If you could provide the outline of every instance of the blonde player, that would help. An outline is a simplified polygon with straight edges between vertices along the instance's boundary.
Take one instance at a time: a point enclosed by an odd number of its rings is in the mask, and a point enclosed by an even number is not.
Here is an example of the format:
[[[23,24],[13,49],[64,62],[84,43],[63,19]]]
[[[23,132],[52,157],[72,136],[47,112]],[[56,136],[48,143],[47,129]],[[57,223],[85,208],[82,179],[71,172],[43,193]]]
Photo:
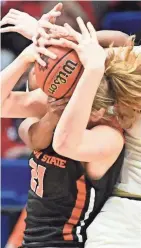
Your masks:
[[[126,146],[124,162],[122,168],[120,179],[116,186],[112,196],[105,204],[101,211],[91,225],[88,227],[87,232],[88,239],[87,239],[85,247],[88,248],[94,247],[97,248],[134,248],[132,247],[141,248],[141,114],[137,114],[136,121],[132,127],[132,128],[126,130],[125,135]]]
[[[130,123],[128,123],[128,113],[124,113],[126,114],[125,122],[130,125],[125,130],[125,141],[126,147],[125,152],[125,156],[119,180],[115,187],[113,194],[105,204],[101,211],[96,218],[88,228],[87,231],[87,236],[88,238],[85,245],[85,248],[89,248],[93,247],[98,248],[134,248],[132,247],[141,248],[141,113],[133,114],[136,110],[135,105],[135,101],[132,101],[133,107],[130,120]],[[138,80],[138,97],[141,93],[141,66],[137,68],[140,72]],[[133,81],[128,77],[129,84],[131,81],[131,93],[135,92],[134,91]],[[135,51],[140,54],[141,52],[141,47],[137,47]],[[134,69],[135,64],[132,64],[132,59],[131,62],[132,66],[131,70],[135,70]],[[126,72],[124,78],[123,76],[123,80],[126,80]],[[134,80],[138,79],[133,75]]]

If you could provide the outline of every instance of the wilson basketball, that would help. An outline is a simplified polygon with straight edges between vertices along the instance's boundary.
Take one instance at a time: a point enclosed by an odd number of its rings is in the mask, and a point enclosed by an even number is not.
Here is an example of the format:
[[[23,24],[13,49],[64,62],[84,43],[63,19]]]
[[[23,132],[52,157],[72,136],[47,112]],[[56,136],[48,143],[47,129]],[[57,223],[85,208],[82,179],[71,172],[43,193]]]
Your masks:
[[[42,59],[47,63],[46,67],[44,67],[40,66],[36,61],[35,66],[35,71],[37,83],[39,86],[47,95],[55,98],[58,99],[62,98],[66,96],[71,96],[83,71],[83,67],[75,51],[69,48],[64,48],[52,46],[51,46],[47,48],[58,56],[56,60],[51,59],[47,56],[41,55]]]

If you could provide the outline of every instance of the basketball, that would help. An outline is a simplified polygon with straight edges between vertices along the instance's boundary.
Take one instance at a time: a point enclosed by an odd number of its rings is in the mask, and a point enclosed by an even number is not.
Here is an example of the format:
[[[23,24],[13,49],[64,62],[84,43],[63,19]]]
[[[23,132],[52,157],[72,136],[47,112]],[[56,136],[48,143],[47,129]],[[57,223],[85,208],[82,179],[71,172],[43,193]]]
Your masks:
[[[35,65],[35,73],[38,86],[49,96],[58,99],[71,96],[74,90],[83,71],[83,67],[75,51],[69,48],[64,48],[53,46],[48,47],[48,49],[52,52],[57,55],[57,59],[53,60],[46,56],[42,55],[41,54],[41,58],[46,62],[46,67],[43,67],[36,62]]]

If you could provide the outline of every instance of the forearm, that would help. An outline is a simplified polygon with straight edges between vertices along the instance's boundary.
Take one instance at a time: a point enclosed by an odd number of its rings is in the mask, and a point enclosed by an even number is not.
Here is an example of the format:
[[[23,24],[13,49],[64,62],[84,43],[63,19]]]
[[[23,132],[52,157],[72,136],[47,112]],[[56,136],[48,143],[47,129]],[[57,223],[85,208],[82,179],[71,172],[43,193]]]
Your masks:
[[[27,69],[28,68],[30,64],[26,61],[22,55],[21,53],[8,67],[7,67],[0,73],[1,81],[1,101],[2,103],[9,97],[10,93],[20,78]]]
[[[97,31],[97,36],[99,43],[101,46],[106,48],[110,46],[112,43],[114,47],[125,46],[130,44],[132,42],[129,39],[129,35],[126,34],[120,31],[104,30],[100,30],[102,31]]]
[[[61,117],[57,125],[54,136],[53,142],[53,146],[56,147],[56,146],[61,149],[61,147],[66,146],[73,147],[73,150],[80,143],[84,132],[87,126],[89,119],[93,102],[102,77],[103,76],[104,68],[99,68],[101,69],[91,69],[93,70],[86,69],[81,77],[79,82],[72,96]]]
[[[47,148],[50,144],[53,136],[53,132],[55,128],[55,125],[52,123],[50,123],[48,114],[46,114],[41,120],[33,125],[29,130],[29,135],[31,144],[33,149],[39,150]]]
[[[120,31],[106,30],[96,31],[98,41],[100,45],[104,48],[108,48],[112,43],[113,45],[113,47],[117,47],[130,45],[131,44],[131,40],[129,39],[129,35],[126,34]],[[69,36],[68,35],[68,39],[72,40],[76,40],[73,37]]]
[[[19,129],[19,134],[22,139],[26,145],[30,147],[33,150],[40,150],[46,148],[50,145],[55,127],[55,123],[49,121],[50,117],[48,112],[44,117],[39,120],[38,118],[29,118],[24,121],[21,125]]]

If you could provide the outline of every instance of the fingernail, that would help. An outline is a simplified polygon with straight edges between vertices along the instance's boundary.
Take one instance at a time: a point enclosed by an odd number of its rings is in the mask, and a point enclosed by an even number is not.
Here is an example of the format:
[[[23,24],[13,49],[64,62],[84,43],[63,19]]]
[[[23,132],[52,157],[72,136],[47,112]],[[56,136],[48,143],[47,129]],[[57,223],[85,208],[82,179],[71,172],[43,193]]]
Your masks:
[[[75,19],[77,20],[82,19],[80,17],[80,16]]]

